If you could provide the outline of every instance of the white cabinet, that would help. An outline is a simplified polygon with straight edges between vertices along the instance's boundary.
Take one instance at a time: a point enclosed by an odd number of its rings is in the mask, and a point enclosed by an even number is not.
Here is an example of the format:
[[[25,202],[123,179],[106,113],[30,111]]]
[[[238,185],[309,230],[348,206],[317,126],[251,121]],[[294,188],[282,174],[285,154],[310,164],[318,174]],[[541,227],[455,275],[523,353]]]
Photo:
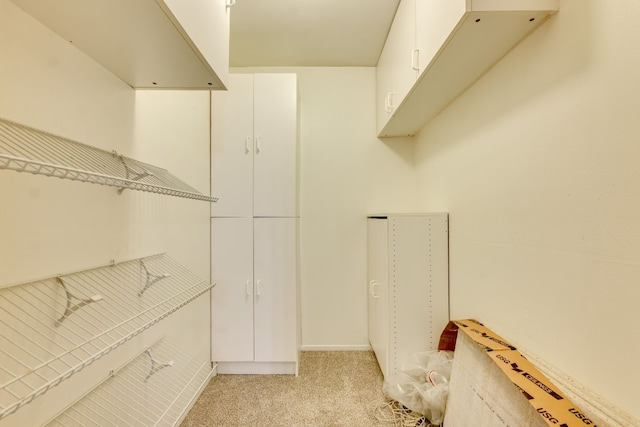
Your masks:
[[[377,130],[380,137],[414,135],[511,49],[559,9],[559,0],[401,0],[377,67]]]
[[[299,327],[297,308],[297,218],[212,218],[212,281],[217,284],[212,292],[212,359],[218,363],[218,373],[266,373],[297,374]]]
[[[231,74],[229,78],[229,88],[227,92],[212,92],[212,190],[220,200],[212,206],[212,216],[265,217],[297,217],[297,83],[295,74]]]
[[[230,10],[226,5],[226,0],[135,0],[108,0],[96,1],[74,0],[11,0],[18,6],[92,58],[134,88],[209,89],[225,89],[229,65],[229,32]]]
[[[391,117],[398,102],[404,99],[416,80],[418,73],[412,62],[415,61],[415,34],[416,30],[415,13],[415,0],[402,0],[399,5],[376,68],[377,80],[377,125],[379,133]]]
[[[388,267],[388,220],[368,219],[368,226],[368,321],[369,341],[385,377],[387,376],[389,360],[389,322]]]
[[[253,74],[231,74],[229,78],[227,92],[212,92],[211,101],[211,188],[217,191],[218,202],[211,205],[212,216],[230,216],[253,217],[253,128]]]
[[[216,284],[212,293],[212,356],[214,361],[254,361],[253,331],[254,327],[253,315],[254,293],[253,256],[253,218],[213,218],[211,226],[212,264],[212,282]]]
[[[165,10],[165,14],[171,19],[178,30],[182,29],[181,33],[186,34],[188,43],[196,55],[200,57],[202,64],[217,76],[219,84],[212,84],[210,88],[224,88],[227,84],[229,73],[229,48],[230,18],[231,8],[227,6],[227,0],[192,0],[188,1],[180,0],[155,0]]]
[[[400,370],[414,353],[437,349],[439,338],[449,319],[448,284],[448,216],[443,213],[432,214],[388,215],[373,216],[368,218],[368,322],[370,343],[385,377]]]
[[[217,284],[212,293],[212,355],[220,373],[266,373],[297,374],[298,354],[300,343],[298,259],[297,160],[297,86],[295,74],[231,74],[229,80],[229,91],[212,93],[212,144],[211,149],[212,187],[219,199],[212,207],[212,280]]]
[[[297,218],[254,218],[254,267],[255,289],[254,309],[255,341],[255,360],[262,362],[288,362],[297,360],[297,251]]]

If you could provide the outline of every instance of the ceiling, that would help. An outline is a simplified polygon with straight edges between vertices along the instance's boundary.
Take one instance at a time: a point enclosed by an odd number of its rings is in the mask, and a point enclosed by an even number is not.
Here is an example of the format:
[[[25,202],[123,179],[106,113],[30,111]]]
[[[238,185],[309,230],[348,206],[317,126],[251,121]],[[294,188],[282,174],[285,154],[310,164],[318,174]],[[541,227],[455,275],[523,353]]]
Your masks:
[[[377,62],[399,2],[399,0],[238,0],[231,10],[230,51],[230,66],[235,67],[258,66],[375,66]]]

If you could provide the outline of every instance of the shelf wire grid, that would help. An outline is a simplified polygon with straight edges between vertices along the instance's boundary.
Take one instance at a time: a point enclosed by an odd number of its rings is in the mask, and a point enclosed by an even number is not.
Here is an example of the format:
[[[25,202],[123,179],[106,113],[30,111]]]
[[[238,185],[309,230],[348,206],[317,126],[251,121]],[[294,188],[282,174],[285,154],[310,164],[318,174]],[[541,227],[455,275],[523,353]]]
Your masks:
[[[199,361],[176,346],[163,339],[141,354],[131,362],[71,406],[47,425],[52,427],[67,426],[124,426],[137,427],[160,426],[173,426],[177,424],[192,401],[211,376],[212,369],[208,361]],[[153,360],[160,361],[168,366],[150,375],[153,369]]]
[[[7,288],[0,290],[0,419],[14,412],[103,356],[211,289],[212,285],[202,280],[166,255],[162,254],[63,276],[64,287],[58,277]],[[60,317],[66,312],[70,294],[79,300],[98,300],[74,311],[66,317]],[[164,278],[156,282],[142,295],[138,295],[148,276],[146,270],[162,274]]]
[[[117,153],[100,149],[0,118],[0,169],[10,170],[117,187],[121,193],[123,189],[130,189],[204,201],[216,202],[217,198],[204,195],[164,169],[123,156]]]

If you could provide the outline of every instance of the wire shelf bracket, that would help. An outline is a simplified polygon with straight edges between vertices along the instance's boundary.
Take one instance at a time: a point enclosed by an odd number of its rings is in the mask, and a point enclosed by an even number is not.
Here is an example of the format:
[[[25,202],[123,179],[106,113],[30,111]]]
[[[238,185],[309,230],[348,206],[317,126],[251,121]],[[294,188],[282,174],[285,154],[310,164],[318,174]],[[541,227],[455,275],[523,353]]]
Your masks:
[[[102,296],[97,294],[89,298],[81,299],[74,296],[69,290],[65,284],[61,277],[56,277],[56,281],[62,286],[66,294],[66,307],[65,311],[61,317],[57,320],[56,325],[58,326],[70,315],[77,310],[83,307],[92,303],[98,302],[102,300]],[[73,305],[72,301],[74,299],[78,300],[80,301],[74,304]]]
[[[161,370],[165,368],[170,367],[174,365],[174,361],[170,361],[165,363],[160,362],[154,358],[152,354],[150,348],[144,352],[149,358],[151,364],[149,372],[143,381],[146,382],[150,379],[149,378]]]
[[[213,287],[164,254],[160,254],[57,277],[0,289],[0,401],[0,420],[13,413],[92,363],[207,292]],[[145,269],[168,272],[154,283],[153,291],[140,296],[138,289],[149,280]]]
[[[0,118],[0,169],[9,170],[116,187],[119,194],[128,189],[211,202],[218,202],[216,197],[204,195],[164,169],[123,156],[114,151],[110,152]]]
[[[143,259],[141,259],[140,262],[142,268],[146,275],[146,282],[143,288],[139,291],[138,296],[142,296],[146,290],[159,281],[166,278],[170,277],[170,273],[164,273],[161,275],[155,275],[149,272],[148,268],[145,264]]]
[[[151,172],[144,170],[138,172],[128,165],[125,159],[125,157],[119,154],[114,149],[113,154],[118,157],[122,163],[125,169],[126,175],[126,179],[138,182],[144,178],[150,176],[154,176]],[[126,187],[122,187],[118,190],[118,194],[122,194]]]

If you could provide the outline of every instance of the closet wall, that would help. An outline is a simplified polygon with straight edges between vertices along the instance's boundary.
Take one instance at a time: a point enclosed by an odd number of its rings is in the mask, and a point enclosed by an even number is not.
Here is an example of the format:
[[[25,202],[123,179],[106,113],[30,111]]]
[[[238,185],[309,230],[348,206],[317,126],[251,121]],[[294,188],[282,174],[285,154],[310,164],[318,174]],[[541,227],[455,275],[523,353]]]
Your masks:
[[[301,255],[302,331],[303,349],[368,348],[367,319],[367,305],[366,216],[371,213],[392,211],[399,212],[414,211],[416,207],[415,182],[412,178],[413,148],[411,141],[399,141],[395,144],[380,143],[375,134],[375,70],[371,68],[304,68],[298,70],[300,101],[300,214],[301,220],[300,237]]]
[[[115,150],[124,155],[165,168],[203,193],[209,194],[209,93],[205,91],[180,92],[160,91],[135,91],[9,2],[0,0],[0,117],[19,122],[107,150]],[[0,211],[0,287],[106,264],[112,259],[119,261],[165,252],[204,280],[209,280],[209,203],[127,190],[120,197],[115,188],[0,170],[0,192],[3,202]],[[209,358],[209,297],[207,293],[140,336],[92,365],[87,376],[78,374],[52,392],[2,421],[0,425],[39,425],[68,402],[68,390],[75,392],[91,385],[87,377],[104,377],[110,369],[129,359],[137,348],[163,334],[190,354],[205,359]]]
[[[456,318],[476,317],[535,356],[542,358],[639,419],[638,388],[640,371],[636,369],[640,330],[636,315],[640,292],[640,143],[640,87],[638,83],[640,30],[637,24],[640,8],[637,2],[584,0],[563,0],[559,12],[508,55],[421,132],[416,138],[416,157],[419,180],[420,209],[450,212],[450,257],[451,317]]]

